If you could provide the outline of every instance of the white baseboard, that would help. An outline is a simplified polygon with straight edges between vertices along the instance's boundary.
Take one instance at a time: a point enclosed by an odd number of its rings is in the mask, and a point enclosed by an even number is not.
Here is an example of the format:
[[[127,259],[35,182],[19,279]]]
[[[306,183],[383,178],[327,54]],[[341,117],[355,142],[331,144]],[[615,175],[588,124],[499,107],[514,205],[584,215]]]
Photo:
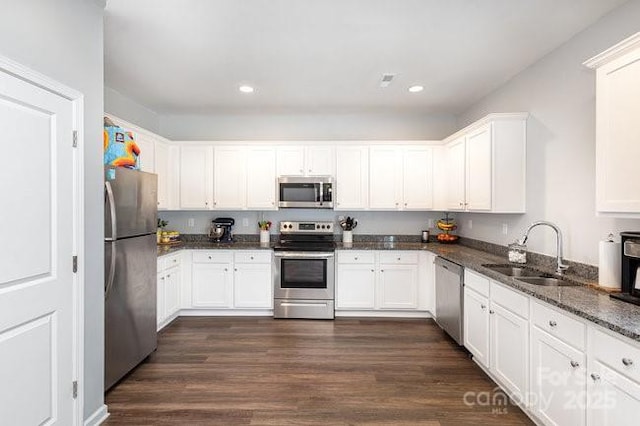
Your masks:
[[[107,405],[103,405],[99,408],[88,418],[84,422],[84,426],[98,426],[102,424],[109,416],[108,409]]]
[[[179,316],[264,316],[273,317],[273,309],[201,309],[183,309],[179,312]]]
[[[364,310],[360,311],[354,310],[343,310],[345,311],[335,310],[335,317],[370,317],[399,318],[432,318],[432,316],[429,312],[425,311],[382,311]]]

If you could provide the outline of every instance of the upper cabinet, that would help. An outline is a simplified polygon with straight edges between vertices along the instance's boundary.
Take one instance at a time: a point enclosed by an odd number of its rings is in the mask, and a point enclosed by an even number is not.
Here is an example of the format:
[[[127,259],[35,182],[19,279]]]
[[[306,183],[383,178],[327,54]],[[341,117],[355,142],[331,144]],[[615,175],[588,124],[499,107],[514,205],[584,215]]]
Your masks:
[[[336,199],[335,210],[367,209],[369,203],[368,199],[369,177],[369,146],[339,146],[336,150]]]
[[[180,148],[180,165],[179,169],[180,182],[179,186],[180,200],[179,204],[181,209],[211,209],[213,205],[213,146],[205,145],[195,145],[183,144]]]
[[[464,129],[447,139],[442,159],[446,165],[435,173],[436,185],[443,187],[443,196],[438,198],[442,206],[437,205],[436,209],[456,211],[470,211],[504,213],[525,213],[526,141],[526,120],[528,115],[524,113],[516,114],[492,114]]]
[[[331,145],[312,145],[306,146],[293,145],[289,146],[279,146],[277,149],[277,176],[301,176],[334,175],[334,166],[335,148]]]
[[[640,146],[638,139],[640,132],[640,32],[585,62],[586,66],[596,69],[596,209],[600,214],[623,217],[640,217],[640,180],[637,173],[640,154]]]

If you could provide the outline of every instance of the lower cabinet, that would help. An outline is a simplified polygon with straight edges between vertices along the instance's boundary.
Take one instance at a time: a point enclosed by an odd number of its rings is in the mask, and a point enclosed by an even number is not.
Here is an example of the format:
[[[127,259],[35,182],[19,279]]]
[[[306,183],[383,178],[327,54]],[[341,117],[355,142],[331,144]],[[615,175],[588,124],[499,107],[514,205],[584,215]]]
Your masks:
[[[363,311],[426,311],[434,304],[423,299],[433,298],[433,292],[429,290],[429,286],[433,286],[433,277],[430,277],[427,271],[433,271],[426,263],[433,258],[417,251],[377,251],[339,250],[337,253],[335,306],[338,311],[358,310]]]
[[[191,300],[191,308],[230,309],[255,309],[260,308],[271,309],[273,305],[272,280],[272,258],[271,251],[267,250],[248,251],[242,250],[214,250],[210,251],[194,251],[192,255]]]
[[[182,273],[181,258],[181,254],[163,256],[158,259],[157,290],[157,327],[159,331],[162,328],[176,317],[180,309],[181,289],[182,284],[181,277]]]

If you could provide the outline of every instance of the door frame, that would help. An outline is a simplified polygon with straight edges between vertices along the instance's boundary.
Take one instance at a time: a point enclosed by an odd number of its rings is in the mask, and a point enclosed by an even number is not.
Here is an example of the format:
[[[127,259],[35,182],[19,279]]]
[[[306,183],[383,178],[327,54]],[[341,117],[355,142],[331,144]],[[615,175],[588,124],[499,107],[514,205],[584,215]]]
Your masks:
[[[0,54],[0,70],[66,99],[72,102],[73,108],[73,128],[77,133],[77,146],[73,151],[73,255],[78,256],[77,273],[73,274],[72,289],[73,298],[72,303],[72,318],[73,328],[72,332],[73,358],[72,362],[73,380],[78,382],[77,395],[73,402],[73,426],[83,425],[84,389],[84,286],[85,278],[84,213],[84,94],[36,71],[10,59]]]

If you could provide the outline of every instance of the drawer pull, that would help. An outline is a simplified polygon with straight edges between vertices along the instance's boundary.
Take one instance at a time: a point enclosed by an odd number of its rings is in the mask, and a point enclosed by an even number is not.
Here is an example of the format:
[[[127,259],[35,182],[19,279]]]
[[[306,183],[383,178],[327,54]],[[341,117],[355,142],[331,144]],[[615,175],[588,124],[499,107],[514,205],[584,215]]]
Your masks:
[[[555,327],[557,326],[557,322],[553,320],[550,320],[549,322],[549,326],[551,327]]]
[[[251,258],[249,259],[254,260],[254,257],[252,256],[249,257]]]
[[[600,375],[595,373],[593,373],[590,375],[593,381],[597,381],[600,380]]]
[[[358,258],[359,257],[354,257],[354,261],[355,259],[357,262]]]
[[[208,259],[210,260],[213,258],[210,256],[208,256]]]
[[[625,366],[629,366],[633,365],[633,360],[628,358],[622,358],[622,362]]]
[[[226,268],[224,268],[224,271],[226,272],[229,270]]]
[[[371,272],[374,272],[374,269],[371,269]]]
[[[577,362],[572,360],[570,363],[571,367],[575,368],[579,367],[580,364]]]

